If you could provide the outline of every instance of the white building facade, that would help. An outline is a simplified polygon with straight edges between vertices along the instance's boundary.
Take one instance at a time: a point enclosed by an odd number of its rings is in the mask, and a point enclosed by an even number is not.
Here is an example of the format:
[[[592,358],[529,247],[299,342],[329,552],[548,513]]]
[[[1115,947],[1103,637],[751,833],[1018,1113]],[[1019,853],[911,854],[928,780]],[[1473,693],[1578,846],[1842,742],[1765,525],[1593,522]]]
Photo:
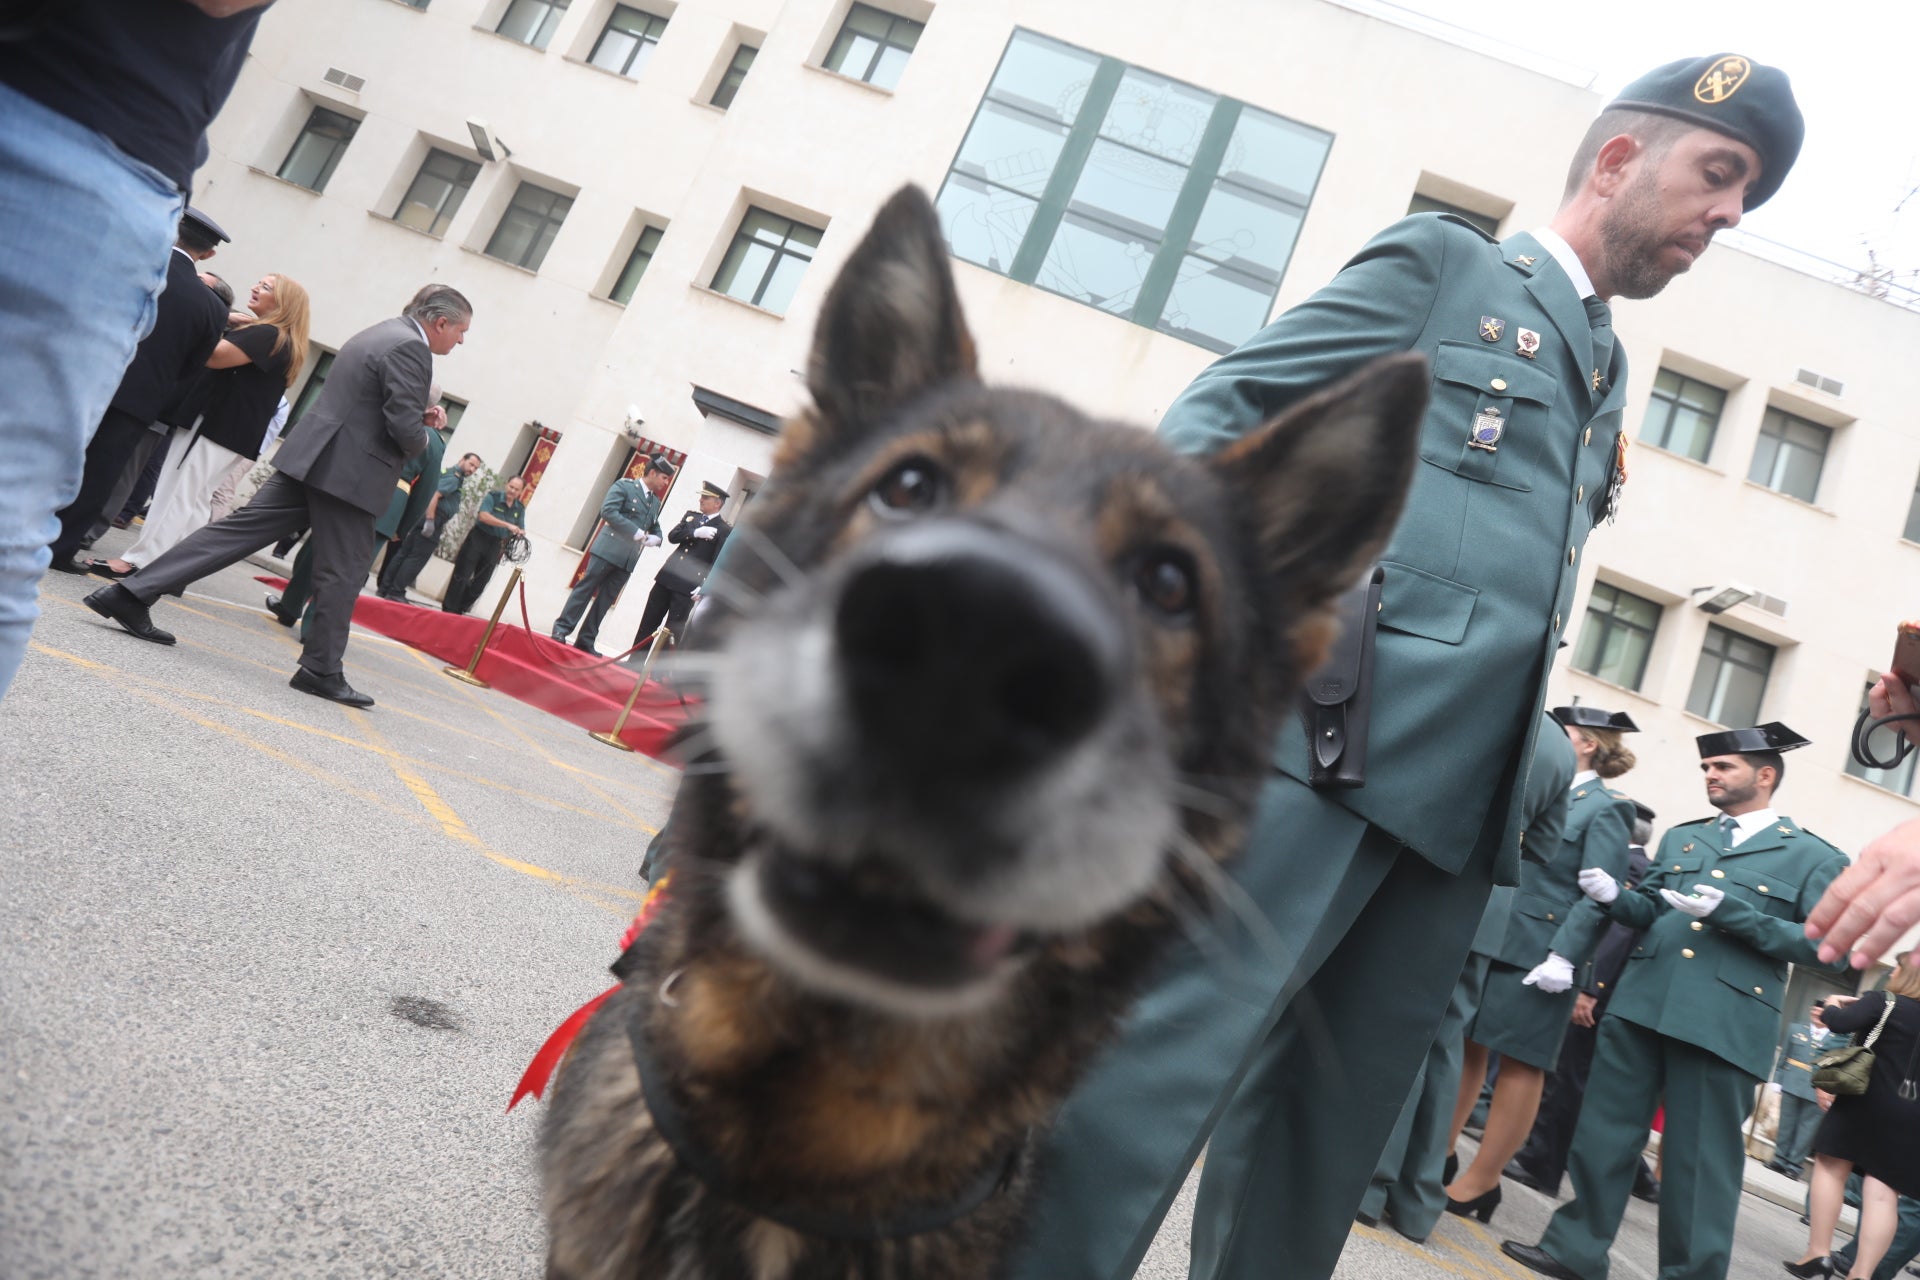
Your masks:
[[[1556,207],[1573,147],[1603,102],[1578,76],[1506,59],[1388,20],[1356,0],[1195,0],[1177,8],[1134,0],[282,0],[266,15],[193,197],[235,235],[213,266],[240,283],[272,270],[300,279],[315,298],[314,345],[305,378],[324,377],[324,354],[434,280],[458,286],[477,308],[468,343],[438,365],[460,417],[448,457],[470,449],[507,475],[535,464],[527,583],[536,627],[556,615],[606,489],[641,445],[687,456],[662,522],[691,508],[701,480],[732,490],[731,515],[765,479],[782,416],[799,405],[812,321],[828,285],[883,199],[907,180],[937,194],[987,377],[1051,390],[1094,412],[1150,426],[1195,372],[1330,278],[1372,233],[1416,207],[1455,206],[1504,235],[1546,224]],[[1691,738],[1719,726],[1783,719],[1816,744],[1792,756],[1780,807],[1847,850],[1919,812],[1911,769],[1867,776],[1848,766],[1847,741],[1865,684],[1889,660],[1904,587],[1920,572],[1920,314],[1736,248],[1718,247],[1659,299],[1616,306],[1616,329],[1631,358],[1629,479],[1619,522],[1593,535],[1553,694],[1633,714],[1642,766],[1620,784],[1672,822],[1706,814]],[[601,648],[625,647],[663,552],[650,553],[606,625]]]

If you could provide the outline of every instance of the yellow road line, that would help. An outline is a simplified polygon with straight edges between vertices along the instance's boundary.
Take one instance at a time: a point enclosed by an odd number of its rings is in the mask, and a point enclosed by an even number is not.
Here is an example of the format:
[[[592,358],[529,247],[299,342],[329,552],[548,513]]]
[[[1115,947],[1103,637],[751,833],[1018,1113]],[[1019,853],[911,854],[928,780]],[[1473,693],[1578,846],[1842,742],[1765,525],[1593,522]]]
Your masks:
[[[1351,1234],[1361,1236],[1371,1241],[1383,1244],[1419,1259],[1424,1263],[1456,1275],[1467,1277],[1471,1280],[1486,1280],[1487,1272],[1480,1268],[1469,1269],[1444,1257],[1431,1252],[1396,1234],[1356,1223],[1351,1229]]]
[[[1485,1255],[1471,1255],[1483,1264],[1489,1259],[1497,1266],[1484,1268],[1486,1273],[1500,1280],[1507,1280],[1511,1277],[1521,1280],[1530,1280],[1534,1273],[1517,1262],[1510,1259],[1500,1250],[1498,1241],[1486,1227],[1471,1219],[1461,1218],[1460,1222],[1487,1247],[1488,1251]]]

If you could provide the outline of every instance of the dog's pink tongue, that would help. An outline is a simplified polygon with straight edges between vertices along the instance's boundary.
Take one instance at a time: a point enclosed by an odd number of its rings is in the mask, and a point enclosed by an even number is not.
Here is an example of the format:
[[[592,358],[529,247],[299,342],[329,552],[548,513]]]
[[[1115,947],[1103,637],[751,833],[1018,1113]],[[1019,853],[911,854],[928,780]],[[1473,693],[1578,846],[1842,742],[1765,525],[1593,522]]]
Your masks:
[[[988,968],[1005,958],[1012,950],[1019,937],[1018,930],[1008,924],[983,928],[976,935],[969,948],[969,960],[975,967]]]

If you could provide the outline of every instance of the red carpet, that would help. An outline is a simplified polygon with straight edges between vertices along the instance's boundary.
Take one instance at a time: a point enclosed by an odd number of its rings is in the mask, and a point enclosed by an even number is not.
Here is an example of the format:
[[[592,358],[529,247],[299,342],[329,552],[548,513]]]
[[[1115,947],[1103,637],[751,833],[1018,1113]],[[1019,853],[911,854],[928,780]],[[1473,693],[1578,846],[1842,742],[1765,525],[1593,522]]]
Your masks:
[[[518,601],[510,602],[476,672],[493,688],[591,731],[609,732],[634,688],[637,672],[586,655],[545,635],[530,635],[521,624],[509,626],[506,619],[518,610]],[[400,604],[362,593],[357,600],[353,621],[360,625],[464,669],[487,626],[484,618],[446,613],[437,608]],[[620,739],[639,751],[659,759],[670,736],[698,710],[698,700],[684,698],[656,677],[642,690]],[[258,580],[278,590],[286,586],[283,578],[261,575]]]

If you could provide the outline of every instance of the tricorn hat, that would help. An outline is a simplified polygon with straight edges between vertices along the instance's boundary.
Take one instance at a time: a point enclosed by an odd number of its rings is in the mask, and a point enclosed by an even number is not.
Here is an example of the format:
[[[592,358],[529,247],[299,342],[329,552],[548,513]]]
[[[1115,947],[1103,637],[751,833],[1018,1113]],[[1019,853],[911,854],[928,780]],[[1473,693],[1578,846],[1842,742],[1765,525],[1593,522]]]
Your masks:
[[[1759,156],[1763,167],[1743,206],[1747,211],[1760,206],[1778,190],[1800,152],[1806,128],[1785,72],[1736,54],[1719,54],[1680,60],[1661,66],[1629,84],[1607,108],[1646,111],[1689,121],[1749,145]]]
[[[1632,802],[1636,815],[1640,820],[1652,823],[1657,815],[1646,803],[1634,799]]]
[[[1701,759],[1725,755],[1764,752],[1786,752],[1811,744],[1783,723],[1775,721],[1756,727],[1716,732],[1698,736],[1696,740]]]
[[[1587,706],[1564,706],[1551,709],[1549,713],[1562,726],[1610,729],[1622,732],[1638,732],[1638,727],[1626,712],[1609,712],[1599,708]]]

